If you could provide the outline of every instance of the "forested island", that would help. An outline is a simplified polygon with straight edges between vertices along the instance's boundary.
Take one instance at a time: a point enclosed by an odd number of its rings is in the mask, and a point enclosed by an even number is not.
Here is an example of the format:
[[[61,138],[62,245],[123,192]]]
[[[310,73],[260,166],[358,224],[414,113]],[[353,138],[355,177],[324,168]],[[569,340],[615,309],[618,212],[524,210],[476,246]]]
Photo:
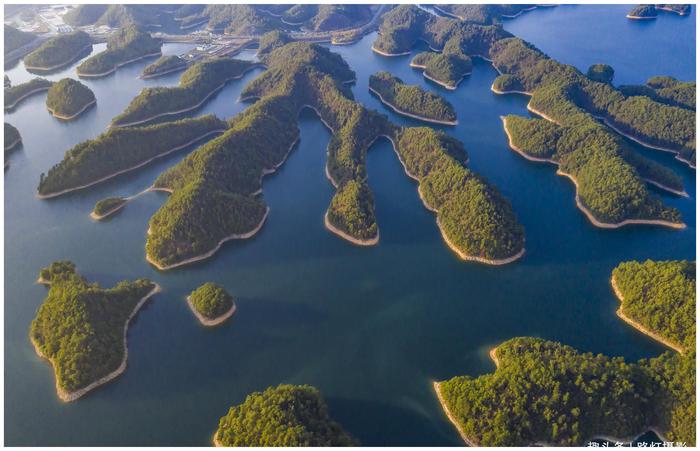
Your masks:
[[[283,384],[276,387],[271,387],[262,392],[256,392],[248,395],[242,404],[232,407],[227,414],[220,419],[218,428],[214,436],[214,445],[225,447],[252,447],[263,446],[268,447],[281,446],[285,447],[310,446],[355,446],[359,444],[341,426],[330,418],[327,406],[316,388],[306,385],[291,385]]]
[[[107,42],[107,49],[87,59],[77,67],[77,76],[94,78],[109,75],[119,67],[147,57],[160,55],[162,41],[151,37],[148,33],[140,30],[134,25],[129,25],[110,35]]]
[[[42,173],[38,188],[39,198],[53,197],[90,186],[142,166],[159,157],[184,148],[210,136],[223,132],[228,125],[211,114],[197,118],[187,119],[142,127],[110,129],[96,138],[78,144],[66,152],[63,160],[50,169],[46,175]]]
[[[49,292],[44,302],[39,308],[30,328],[30,338],[38,355],[50,361],[54,368],[58,396],[64,401],[74,401],[91,390],[115,378],[125,370],[127,359],[127,332],[130,320],[151,296],[159,291],[158,285],[144,278],[134,282],[124,281],[107,290],[94,283],[90,284],[76,272],[74,263],[61,260],[41,270],[39,282],[49,286]]]
[[[411,61],[410,65],[415,68],[422,69],[424,77],[436,83],[449,90],[455,90],[462,79],[471,73],[472,69],[472,63],[471,58],[460,51],[448,51],[450,50],[439,53],[428,51],[420,53]]]
[[[130,103],[125,111],[112,120],[111,126],[130,126],[142,124],[161,117],[179,114],[192,110],[200,106],[230,80],[240,78],[249,70],[259,65],[255,62],[226,58],[214,58],[194,64],[181,75],[179,86],[170,88],[166,87],[145,88]]]
[[[9,87],[4,89],[4,109],[7,111],[15,108],[24,100],[35,94],[49,90],[49,89],[54,83],[43,78],[35,78],[30,81]]]
[[[475,446],[525,446],[534,444],[549,446],[583,446],[588,440],[599,438],[614,441],[630,441],[651,428],[664,441],[681,442],[693,446],[695,442],[695,333],[695,263],[684,261],[652,262],[624,262],[613,271],[613,287],[622,304],[621,311],[634,317],[633,325],[654,338],[682,345],[683,354],[668,351],[658,357],[629,363],[620,358],[578,352],[569,346],[536,338],[523,337],[510,340],[491,350],[490,355],[496,365],[496,372],[478,377],[462,376],[435,384],[436,393],[448,417],[468,444]]]
[[[369,90],[379,97],[381,101],[400,114],[424,121],[447,125],[457,125],[456,114],[452,105],[442,97],[424,90],[418,86],[404,84],[400,78],[393,76],[387,72],[379,72],[369,77]]]
[[[658,11],[663,11],[677,14],[681,16],[685,16],[689,14],[692,6],[688,4],[659,4],[655,5],[637,5],[625,16],[629,19],[643,20],[644,19],[655,19],[658,15]]]
[[[170,73],[186,69],[188,64],[185,60],[176,55],[168,55],[166,56],[162,56],[153,63],[145,67],[141,74],[141,79],[146,79],[155,78]]]
[[[48,111],[55,117],[65,120],[71,120],[77,117],[83,112],[96,103],[96,99],[94,94],[88,87],[76,80],[69,78],[65,78],[57,82],[48,90],[46,103]]]
[[[644,262],[629,261],[621,264],[614,269],[611,281],[615,293],[621,302],[618,316],[639,330],[677,351],[682,353],[695,347],[695,313],[696,267],[695,262],[683,261],[654,261],[648,260]]]
[[[64,34],[60,34],[47,40],[31,53],[24,57],[24,64],[26,69],[31,72],[37,72],[41,73],[48,72],[64,67],[72,63],[78,59],[89,54],[92,49],[92,39],[88,34],[82,31],[73,31],[75,32]]]
[[[105,199],[101,200],[96,203],[90,216],[96,220],[102,220],[110,216],[125,206],[128,201],[126,198],[120,197],[110,197]]]
[[[6,170],[9,166],[9,155],[20,146],[22,142],[21,137],[18,130],[13,126],[5,121],[4,126],[4,167]]]
[[[187,297],[187,301],[190,308],[202,325],[210,327],[220,325],[230,317],[236,311],[236,306],[233,297],[222,287],[211,282],[207,282],[196,289]]]
[[[398,128],[382,115],[353,101],[346,82],[356,77],[341,57],[318,45],[298,42],[285,44],[279,39],[278,46],[264,56],[268,69],[245,88],[241,95],[244,99],[256,98],[260,100],[231,120],[231,128],[222,136],[204,145],[158,177],[153,187],[172,192],[171,198],[151,217],[146,246],[147,260],[160,269],[168,269],[212,256],[226,240],[250,237],[260,229],[269,210],[260,197],[262,176],[273,171],[282,164],[298,139],[297,117],[301,108],[312,107],[333,134],[328,146],[327,176],[337,189],[325,216],[328,229],[355,244],[366,245],[376,244],[379,234],[374,208],[374,200],[366,180],[365,158],[368,148],[380,137],[390,138],[411,177],[421,180],[421,192],[427,200],[426,206],[438,213],[438,223],[448,244],[463,258],[491,264],[503,264],[514,260],[523,254],[524,233],[510,205],[495,188],[462,165],[466,158],[461,143],[429,128]]]
[[[619,87],[620,92],[627,97],[634,96],[646,96],[658,102],[695,111],[696,107],[696,82],[683,82],[668,76],[658,76],[648,79],[644,85],[623,85]]]

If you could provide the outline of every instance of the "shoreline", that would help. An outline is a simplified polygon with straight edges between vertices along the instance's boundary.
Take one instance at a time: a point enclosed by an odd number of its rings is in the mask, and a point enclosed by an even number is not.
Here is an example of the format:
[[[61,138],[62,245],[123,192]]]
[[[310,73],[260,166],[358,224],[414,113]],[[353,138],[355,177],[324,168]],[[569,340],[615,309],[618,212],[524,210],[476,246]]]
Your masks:
[[[628,14],[626,16],[627,19],[638,20],[650,20],[657,19],[658,16],[636,16]]]
[[[187,63],[183,63],[183,64],[161,72],[157,72],[145,75],[142,74],[137,77],[143,80],[156,78],[167,74],[185,69],[187,69],[188,65]]]
[[[5,111],[14,110],[17,106],[17,105],[27,98],[33,95],[44,91],[48,91],[52,85],[49,86],[37,88],[24,94],[13,103],[9,105],[4,106]]]
[[[399,53],[387,53],[375,48],[372,44],[371,50],[376,53],[383,56],[388,57],[393,57],[409,55],[412,54],[410,50],[405,52]]]
[[[643,178],[643,180],[661,189],[669,192],[678,196],[687,198],[689,197],[688,193],[684,190],[685,191],[679,191],[675,189],[665,185],[652,179],[647,178]]]
[[[581,201],[578,192],[578,183],[574,176],[564,172],[560,169],[557,169],[557,175],[561,175],[570,179],[576,187],[576,194],[575,198],[577,207],[583,212],[594,226],[607,229],[616,229],[628,225],[658,225],[680,230],[684,229],[688,226],[684,223],[676,223],[664,220],[656,219],[626,219],[617,223],[608,223],[599,221]]]
[[[122,203],[101,215],[95,214],[94,210],[90,213],[90,217],[94,220],[99,221],[103,220],[125,207],[128,202],[128,200],[124,200]]]
[[[17,139],[8,145],[6,146],[4,146],[4,151],[8,151],[11,150],[21,143],[22,141],[21,137],[18,137]]]
[[[680,150],[677,150],[667,147],[660,146],[647,143],[636,137],[622,131],[618,128],[605,116],[601,116],[593,115],[596,119],[602,120],[605,125],[610,128],[617,133],[631,140],[644,147],[661,151],[674,154],[676,159],[683,162],[695,170],[695,165],[681,157]]]
[[[190,296],[187,297],[187,303],[189,307],[193,313],[202,325],[206,327],[212,327],[220,325],[230,317],[231,317],[236,310],[236,305],[233,301],[231,308],[218,317],[211,319],[207,318],[197,311],[191,301]]]
[[[93,101],[87,104],[81,109],[74,114],[70,116],[66,116],[58,114],[55,113],[55,111],[48,107],[47,108],[50,114],[55,118],[67,121],[71,120],[77,117],[82,113],[92,106],[97,104],[96,103],[96,99],[93,100]]]
[[[218,129],[206,133],[186,143],[167,150],[131,167],[118,171],[83,185],[71,188],[68,188],[61,191],[47,194],[43,194],[37,193],[36,197],[39,199],[47,199],[56,197],[74,191],[84,189],[122,174],[139,168],[146,165],[154,160],[176,151],[180,150],[201,140],[215,133],[224,133],[226,129]]]
[[[422,70],[422,75],[427,79],[441,86],[446,89],[451,90],[456,90],[463,79],[468,76],[472,74],[472,70],[461,75],[461,78],[453,85],[449,85],[428,75],[426,71],[426,66],[410,62],[409,65],[410,67]]]
[[[36,353],[39,357],[48,361],[54,368],[54,376],[56,379],[56,388],[58,397],[65,402],[71,402],[78,399],[92,390],[112,380],[120,375],[126,370],[128,355],[127,335],[130,322],[150,297],[161,291],[160,285],[154,282],[154,288],[142,298],[136,305],[125,323],[123,330],[123,340],[124,354],[121,364],[116,370],[89,384],[87,386],[72,392],[68,392],[59,386],[54,363],[53,360],[44,355],[39,348],[38,343],[32,338],[30,338]],[[42,278],[38,278],[37,282],[49,285],[48,281],[39,282]]]
[[[198,103],[180,110],[164,112],[144,119],[125,123],[118,123],[110,122],[108,128],[121,128],[144,124],[165,116],[176,115],[191,111],[200,107],[212,96],[224,88],[227,83],[234,80],[243,78],[244,75],[251,70],[260,67],[259,65],[252,65],[239,75],[224,80],[223,83],[215,88],[210,92]]]
[[[328,210],[324,215],[324,222],[325,226],[329,231],[354,244],[360,246],[371,246],[376,245],[379,241],[379,230],[374,237],[369,239],[361,239],[355,238],[349,235],[345,232],[339,229],[331,224],[328,218]]]
[[[556,174],[562,176],[569,178],[575,186],[575,201],[577,206],[586,216],[593,225],[600,228],[611,229],[619,228],[626,225],[630,225],[634,224],[657,225],[678,229],[684,229],[687,227],[685,223],[676,223],[664,220],[644,219],[626,219],[617,223],[608,223],[598,220],[593,214],[581,201],[579,195],[579,188],[577,180],[570,174],[563,172],[560,167],[559,163],[554,160],[536,157],[527,154],[512,143],[512,138],[507,128],[506,119],[502,115],[503,126],[509,142],[509,146],[511,149],[530,161],[551,163],[557,166]]]
[[[619,318],[633,328],[655,340],[681,354],[684,354],[685,351],[683,347],[673,342],[653,331],[647,328],[638,322],[629,317],[624,313],[622,303],[624,301],[624,297],[617,284],[613,275],[610,280],[612,289],[615,295],[620,302],[620,307],[617,309],[616,314]]]
[[[78,77],[87,78],[98,78],[106,76],[116,71],[118,68],[129,64],[149,57],[158,56],[162,55],[161,51],[148,54],[129,60],[116,64],[113,68],[105,72],[99,73],[82,73],[76,69],[76,73]]]
[[[528,96],[532,96],[532,93],[530,92],[525,91],[513,90],[502,91],[496,88],[495,87],[495,83],[492,83],[491,87],[491,91],[497,94],[501,95],[514,94],[518,94]]]
[[[235,239],[246,239],[252,237],[261,229],[265,222],[271,208],[266,207],[266,211],[257,226],[250,231],[240,234],[233,234],[223,238],[218,243],[214,248],[207,252],[169,265],[162,265],[154,260],[153,258],[146,253],[146,260],[151,264],[161,271],[167,270],[182,266],[209,258],[217,252],[225,242]],[[147,235],[151,233],[149,228]]]
[[[62,63],[49,67],[31,66],[24,65],[25,69],[30,72],[32,71],[43,72],[49,72],[61,68],[65,67],[71,64],[80,59],[82,54],[88,49],[92,52],[93,43],[89,43],[91,44],[85,46],[77,52],[75,56],[68,60]]]
[[[444,399],[441,392],[441,382],[433,381],[433,388],[437,396],[439,402],[444,413],[452,424],[455,427],[463,441],[470,447],[479,447],[479,443],[475,440],[471,439],[462,431],[461,427],[450,411],[445,400]]]
[[[380,93],[371,87],[369,87],[369,91],[374,94],[377,95],[382,103],[389,107],[398,114],[413,118],[414,119],[437,124],[454,126],[458,125],[458,120],[451,121],[445,120],[435,119],[417,115],[401,110],[390,103],[384,99]]]

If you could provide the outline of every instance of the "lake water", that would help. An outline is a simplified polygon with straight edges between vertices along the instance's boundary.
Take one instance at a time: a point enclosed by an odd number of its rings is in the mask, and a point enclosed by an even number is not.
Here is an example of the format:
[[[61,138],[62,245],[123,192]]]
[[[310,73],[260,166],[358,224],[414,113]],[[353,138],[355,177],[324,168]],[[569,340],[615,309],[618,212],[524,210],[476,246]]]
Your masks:
[[[49,170],[73,144],[97,136],[144,86],[176,85],[180,74],[144,81],[136,78],[148,61],[126,66],[107,78],[83,81],[96,93],[97,106],[72,123],[61,123],[46,112],[44,95],[34,96],[5,118],[19,129],[25,145],[12,156],[5,178],[5,440],[7,445],[208,445],[222,415],[252,392],[280,383],[311,384],[321,389],[333,416],[365,445],[458,445],[462,443],[436,401],[430,382],[465,374],[476,376],[494,371],[487,350],[506,339],[526,335],[560,341],[582,350],[634,359],[659,355],[665,348],[622,323],[614,314],[618,304],[609,286],[610,270],[625,259],[695,259],[695,172],[664,153],[639,149],[682,175],[690,199],[658,194],[681,210],[688,228],[682,231],[646,226],[609,230],[595,229],[575,206],[573,185],[550,166],[531,163],[508,149],[499,115],[511,113],[527,115],[525,96],[498,96],[488,90],[497,72],[480,60],[455,92],[440,89],[408,66],[411,57],[385,58],[370,52],[373,34],[353,45],[335,47],[357,72],[356,99],[401,124],[422,125],[385,109],[367,90],[368,76],[382,69],[447,97],[456,108],[460,124],[446,131],[464,142],[472,168],[492,181],[510,200],[526,231],[526,256],[517,263],[498,268],[459,261],[442,241],[433,215],[420,204],[415,183],[406,177],[388,142],[376,142],[368,156],[369,183],[375,194],[381,244],[371,248],[354,247],[324,229],[322,217],[334,192],[323,172],[329,133],[308,109],[300,117],[301,143],[278,172],[264,180],[264,196],[272,211],[260,233],[248,241],[227,243],[213,258],[196,265],[159,273],[143,259],[147,221],[167,197],[162,192],[144,195],[108,221],[97,223],[88,217],[95,202],[108,196],[135,194],[150,185],[157,175],[183,158],[187,150],[163,158],[145,168],[89,189],[47,201],[34,198],[40,173]],[[36,356],[27,336],[30,324],[47,291],[34,283],[40,269],[58,259],[71,259],[86,278],[109,287],[121,279],[151,278],[164,288],[139,314],[129,329],[128,369],[123,375],[76,402],[65,404],[57,399],[52,368]],[[695,78],[695,12],[689,19],[663,14],[653,23],[632,23],[623,18],[630,5],[561,7],[530,12],[506,23],[506,27],[557,58],[585,70],[590,63],[605,62],[616,68],[616,83],[641,83],[651,75],[668,74],[684,79]],[[239,309],[224,326],[211,330],[201,327],[185,303],[186,294],[207,280],[223,284],[235,297]],[[257,70],[231,83],[196,113],[231,117],[247,106],[236,101],[244,85],[262,72]],[[14,84],[30,78],[21,64],[7,72]],[[75,77],[75,65],[49,78]],[[166,53],[184,52],[186,45],[165,45]]]

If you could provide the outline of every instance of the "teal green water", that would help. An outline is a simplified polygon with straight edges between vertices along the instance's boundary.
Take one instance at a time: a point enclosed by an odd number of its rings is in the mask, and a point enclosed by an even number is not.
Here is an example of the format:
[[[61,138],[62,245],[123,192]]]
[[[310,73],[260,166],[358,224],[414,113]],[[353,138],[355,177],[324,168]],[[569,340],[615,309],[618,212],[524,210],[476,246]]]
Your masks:
[[[390,112],[366,91],[369,75],[381,69],[446,96],[457,108],[460,125],[446,130],[463,141],[470,155],[470,166],[493,182],[511,201],[526,231],[527,254],[519,263],[497,268],[459,261],[442,242],[432,213],[426,211],[387,142],[376,142],[368,156],[369,183],[375,194],[381,241],[375,248],[357,248],[327,232],[322,218],[333,191],[323,172],[329,133],[308,109],[300,116],[301,142],[280,171],[265,178],[264,196],[272,211],[260,234],[248,241],[227,243],[210,261],[161,274],[144,261],[146,223],[166,197],[161,192],[144,195],[107,222],[95,223],[88,216],[95,202],[107,196],[133,194],[149,186],[158,174],[181,159],[187,150],[167,157],[145,168],[85,191],[44,202],[33,198],[40,173],[56,163],[73,144],[98,135],[144,86],[177,84],[178,74],[145,82],[136,78],[147,62],[129,65],[108,78],[84,81],[95,92],[99,104],[76,121],[63,124],[46,113],[43,96],[34,97],[5,118],[19,129],[25,144],[5,174],[5,439],[6,445],[208,445],[220,417],[249,393],[278,383],[313,384],[321,390],[334,417],[366,445],[459,445],[460,439],[439,408],[430,382],[464,374],[477,376],[495,369],[487,354],[491,347],[514,336],[527,335],[562,341],[579,349],[635,359],[659,354],[664,348],[620,322],[613,313],[618,305],[608,285],[610,271],[621,261],[632,259],[695,258],[695,172],[665,154],[639,149],[683,175],[690,199],[659,195],[681,210],[689,227],[681,232],[645,226],[609,231],[593,228],[575,206],[573,185],[548,166],[530,163],[508,149],[499,116],[508,113],[527,115],[524,96],[497,96],[488,90],[497,72],[485,63],[477,61],[474,72],[452,93],[423,80],[421,73],[408,67],[409,57],[386,59],[369,51],[374,34],[351,46],[335,47],[357,72],[356,99],[385,113],[399,124],[420,125]],[[45,288],[34,284],[39,269],[58,259],[72,259],[87,278],[109,286],[119,280],[149,277],[163,287],[130,326],[128,369],[121,377],[74,403],[64,404],[56,398],[52,368],[36,356],[28,340],[29,325],[45,295]],[[644,42],[644,46],[590,45],[589,56],[565,58],[573,49],[586,47],[585,36],[572,32],[572,25],[593,14],[598,22],[597,40],[616,40],[620,35],[619,6],[564,7],[532,12],[507,23],[507,29],[522,31],[524,37],[563,61],[584,66],[593,59],[612,64],[626,83],[638,83],[657,73],[692,79],[695,65],[694,45],[668,52],[654,27],[637,27],[624,31]],[[186,306],[185,295],[205,281],[221,282],[236,298],[238,310],[228,323],[214,330],[202,328]],[[260,70],[231,83],[199,111],[229,118],[247,106],[236,102],[240,91]],[[663,14],[656,25],[675,24],[666,30],[694,44],[694,17],[682,20]],[[28,77],[21,64],[7,73],[14,83]],[[75,66],[51,77],[75,76]],[[167,45],[167,53],[181,52],[184,46]]]

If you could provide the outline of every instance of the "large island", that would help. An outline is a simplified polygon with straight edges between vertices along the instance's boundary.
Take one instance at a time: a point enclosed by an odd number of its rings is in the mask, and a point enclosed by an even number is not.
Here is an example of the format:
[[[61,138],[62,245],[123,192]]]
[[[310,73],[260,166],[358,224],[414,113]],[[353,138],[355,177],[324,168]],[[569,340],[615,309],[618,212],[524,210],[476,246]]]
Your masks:
[[[651,337],[683,353],[667,351],[658,357],[629,363],[622,359],[579,352],[561,343],[526,337],[512,339],[491,350],[490,355],[496,366],[495,372],[475,378],[463,376],[435,383],[435,390],[443,409],[466,443],[476,446],[525,446],[534,444],[552,446],[580,446],[595,438],[613,441],[629,441],[651,429],[663,440],[695,445],[695,263],[685,261],[665,262],[624,262],[613,271],[613,289],[622,302],[620,317]]]
[[[442,97],[424,90],[418,86],[405,85],[400,78],[393,76],[387,72],[379,72],[369,77],[369,90],[379,97],[381,101],[398,113],[419,120],[446,125],[457,125],[456,114],[452,105]]]
[[[132,100],[124,112],[113,119],[111,125],[123,127],[143,124],[162,117],[185,113],[201,106],[230,80],[241,78],[246,72],[259,65],[255,62],[226,58],[215,58],[196,63],[183,73],[180,80],[179,86],[171,88],[160,87],[154,88],[146,88]]]
[[[24,64],[26,69],[30,72],[44,73],[60,69],[89,54],[92,49],[92,39],[88,34],[82,31],[76,31],[66,34],[61,34],[46,41],[35,50],[24,58]]]
[[[242,404],[230,408],[229,412],[221,418],[213,440],[216,446],[232,447],[282,446],[286,447],[311,446],[354,446],[358,443],[343,430],[341,426],[330,418],[327,406],[316,388],[306,385],[299,386],[283,384],[276,387],[271,387],[262,392],[256,392],[249,395]]]
[[[144,278],[134,282],[124,281],[109,289],[105,289],[96,284],[90,284],[76,272],[74,263],[61,261],[41,270],[38,282],[49,286],[49,292],[31,324],[30,339],[38,355],[50,361],[54,368],[56,380],[56,389],[60,399],[67,402],[76,400],[93,389],[114,379],[126,369],[127,357],[127,332],[130,321],[150,297],[159,291],[158,285]]]
[[[268,208],[258,195],[262,189],[262,178],[282,164],[298,139],[297,116],[303,108],[312,108],[333,134],[328,146],[327,176],[337,190],[325,216],[328,229],[347,240],[359,245],[372,245],[378,241],[379,233],[371,190],[367,184],[365,163],[367,150],[379,138],[389,139],[411,177],[420,180],[420,193],[427,207],[437,213],[438,224],[447,243],[462,258],[490,264],[509,263],[524,254],[524,232],[509,204],[493,186],[462,165],[467,157],[460,142],[429,128],[401,128],[389,122],[387,118],[353,101],[346,83],[356,76],[339,56],[320,46],[307,43],[288,43],[273,39],[277,44],[270,46],[260,56],[268,69],[245,88],[240,97],[259,100],[231,121],[231,128],[222,136],[210,142],[158,177],[153,187],[171,192],[170,198],[150,220],[146,248],[147,260],[160,269],[168,269],[201,260],[214,254],[226,240],[247,238],[258,232],[268,214]]]
[[[111,129],[96,138],[78,144],[66,152],[64,159],[50,169],[46,175],[42,173],[38,188],[39,198],[49,198],[88,187],[145,165],[157,158],[186,147],[206,138],[222,132],[227,128],[226,123],[211,115],[177,121],[142,127]]]
[[[141,31],[136,25],[127,25],[108,37],[107,49],[87,59],[77,67],[77,73],[79,77],[94,78],[102,77],[113,73],[119,67],[148,57],[160,55],[162,41],[151,37],[147,32]]]
[[[94,93],[88,87],[76,80],[69,78],[64,78],[52,86],[48,91],[46,103],[48,111],[55,117],[65,120],[70,120],[74,119],[89,108],[97,103]]]

